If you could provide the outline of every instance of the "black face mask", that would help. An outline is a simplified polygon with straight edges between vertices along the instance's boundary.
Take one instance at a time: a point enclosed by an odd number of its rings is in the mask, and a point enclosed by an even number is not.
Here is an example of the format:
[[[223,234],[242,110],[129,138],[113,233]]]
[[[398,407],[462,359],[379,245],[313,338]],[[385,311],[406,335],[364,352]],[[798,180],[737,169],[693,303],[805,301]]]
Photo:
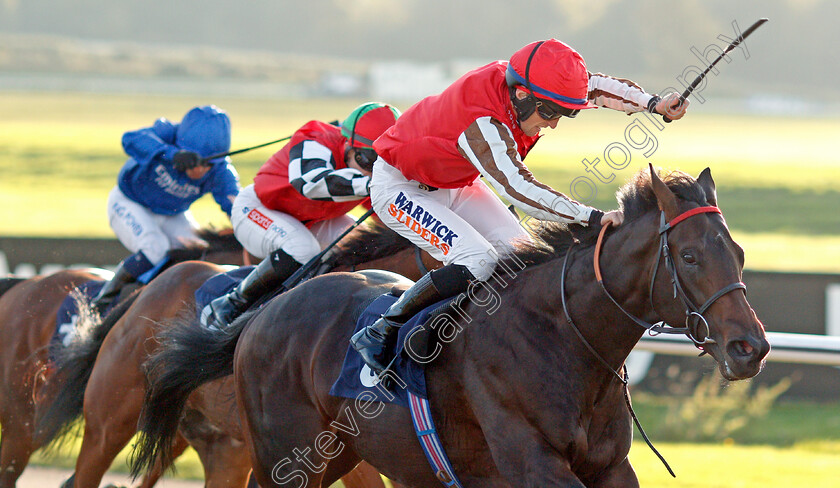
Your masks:
[[[377,153],[373,149],[363,148],[355,148],[355,152],[354,159],[357,164],[364,170],[370,172],[375,162],[378,157]]]
[[[534,97],[529,95],[524,98],[520,99],[516,97],[516,87],[512,86],[510,89],[510,97],[519,121],[523,121],[529,118],[533,114],[536,109],[536,105]]]

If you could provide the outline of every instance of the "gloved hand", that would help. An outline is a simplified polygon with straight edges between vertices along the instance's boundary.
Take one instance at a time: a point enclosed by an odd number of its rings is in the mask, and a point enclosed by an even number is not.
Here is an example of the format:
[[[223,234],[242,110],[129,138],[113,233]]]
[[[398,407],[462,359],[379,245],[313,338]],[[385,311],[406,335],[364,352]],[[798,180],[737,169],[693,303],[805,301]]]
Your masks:
[[[202,157],[197,152],[186,150],[180,150],[172,157],[172,164],[177,171],[184,172],[201,164]]]
[[[687,99],[680,101],[680,94],[673,92],[658,100],[654,108],[655,112],[667,117],[671,120],[677,120],[683,117],[690,103],[691,102]]]

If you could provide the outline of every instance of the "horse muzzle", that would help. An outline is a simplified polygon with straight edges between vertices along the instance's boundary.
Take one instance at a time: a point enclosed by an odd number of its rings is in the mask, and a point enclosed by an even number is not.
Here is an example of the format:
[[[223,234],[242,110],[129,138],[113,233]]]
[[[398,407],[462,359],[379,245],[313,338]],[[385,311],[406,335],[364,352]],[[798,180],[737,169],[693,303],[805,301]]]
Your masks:
[[[720,372],[724,378],[731,381],[747,379],[756,376],[763,368],[766,357],[770,349],[770,345],[762,331],[762,334],[751,334],[727,340],[719,344],[712,344],[704,349],[718,362]]]

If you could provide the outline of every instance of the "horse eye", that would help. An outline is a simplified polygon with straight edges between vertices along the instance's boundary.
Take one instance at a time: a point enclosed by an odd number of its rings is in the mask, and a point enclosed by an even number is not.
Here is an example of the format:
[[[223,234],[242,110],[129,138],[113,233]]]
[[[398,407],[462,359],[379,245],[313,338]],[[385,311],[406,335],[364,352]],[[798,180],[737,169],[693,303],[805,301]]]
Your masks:
[[[690,264],[696,264],[697,262],[695,257],[693,253],[689,251],[684,251],[681,255],[682,258],[685,263]]]

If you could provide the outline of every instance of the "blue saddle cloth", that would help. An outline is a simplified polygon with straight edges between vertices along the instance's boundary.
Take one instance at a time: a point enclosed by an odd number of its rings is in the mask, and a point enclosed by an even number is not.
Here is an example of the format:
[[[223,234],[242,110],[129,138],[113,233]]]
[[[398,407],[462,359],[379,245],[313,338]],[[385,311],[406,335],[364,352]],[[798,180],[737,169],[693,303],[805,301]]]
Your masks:
[[[61,303],[56,315],[56,328],[50,342],[50,359],[55,360],[55,348],[65,347],[72,341],[79,318],[79,313],[77,305],[76,297],[83,298],[90,302],[100,291],[107,281],[101,280],[97,280],[84,283],[77,287],[74,293],[68,294]],[[107,311],[107,308],[102,315],[104,316]]]
[[[395,349],[396,358],[391,369],[387,373],[393,386],[389,390],[378,384],[376,376],[363,361],[356,350],[348,346],[341,372],[330,391],[330,395],[354,399],[358,398],[366,400],[397,404],[409,409],[408,391],[422,398],[427,398],[424,364],[424,359],[431,357],[425,352],[431,348],[432,332],[437,330],[437,319],[444,317],[439,311],[447,307],[454,297],[429,306],[413,317],[400,329]],[[354,332],[374,323],[398,298],[390,294],[385,294],[375,299],[361,314],[356,324]]]
[[[197,312],[200,314],[203,309],[213,300],[221,296],[226,294],[244,279],[256,266],[241,266],[230,271],[219,273],[206,280],[194,293]]]

